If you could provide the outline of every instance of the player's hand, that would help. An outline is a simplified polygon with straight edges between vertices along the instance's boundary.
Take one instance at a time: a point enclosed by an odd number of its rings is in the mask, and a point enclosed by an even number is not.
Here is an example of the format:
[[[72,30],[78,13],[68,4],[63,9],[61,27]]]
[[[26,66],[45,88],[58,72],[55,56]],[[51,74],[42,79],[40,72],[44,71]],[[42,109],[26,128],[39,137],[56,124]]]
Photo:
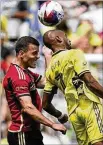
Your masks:
[[[62,124],[67,122],[68,121],[68,117],[67,114],[62,114],[58,119],[59,122],[62,123]]]
[[[53,123],[52,128],[53,129],[56,131],[59,131],[63,133],[61,134],[66,134],[67,129],[66,129],[64,125],[60,124]]]

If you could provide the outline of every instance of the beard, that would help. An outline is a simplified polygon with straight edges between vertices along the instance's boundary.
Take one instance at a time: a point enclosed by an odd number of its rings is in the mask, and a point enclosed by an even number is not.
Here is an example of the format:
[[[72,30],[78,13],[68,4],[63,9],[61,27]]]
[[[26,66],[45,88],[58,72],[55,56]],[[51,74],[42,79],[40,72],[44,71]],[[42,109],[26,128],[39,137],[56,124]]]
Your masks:
[[[72,49],[71,44],[69,44],[65,47],[69,50]]]
[[[69,51],[71,48],[71,41],[67,39],[66,40],[66,47]]]
[[[29,62],[28,65],[28,67],[32,68],[36,68],[36,62]]]

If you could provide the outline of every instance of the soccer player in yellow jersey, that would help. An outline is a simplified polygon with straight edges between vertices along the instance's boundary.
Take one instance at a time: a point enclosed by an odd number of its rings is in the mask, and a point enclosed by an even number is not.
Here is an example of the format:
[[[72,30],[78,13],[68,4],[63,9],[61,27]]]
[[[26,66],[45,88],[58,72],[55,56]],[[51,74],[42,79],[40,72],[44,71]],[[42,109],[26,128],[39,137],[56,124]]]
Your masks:
[[[103,98],[103,88],[95,79],[91,74],[86,61],[84,55],[82,51],[78,49],[71,49],[70,46],[71,45],[64,32],[59,30],[51,30],[47,32],[46,32],[43,37],[44,44],[53,51],[53,54],[49,65],[46,72],[46,84],[44,89],[43,100],[43,108],[50,114],[58,118],[59,122],[63,117],[65,118],[60,111],[55,108],[52,103],[53,96],[56,92],[57,88],[58,88],[64,93],[67,104],[68,114],[69,114],[69,118],[73,126],[77,139],[79,145],[103,145],[103,116],[102,105],[99,98]],[[46,59],[46,54],[44,54]]]

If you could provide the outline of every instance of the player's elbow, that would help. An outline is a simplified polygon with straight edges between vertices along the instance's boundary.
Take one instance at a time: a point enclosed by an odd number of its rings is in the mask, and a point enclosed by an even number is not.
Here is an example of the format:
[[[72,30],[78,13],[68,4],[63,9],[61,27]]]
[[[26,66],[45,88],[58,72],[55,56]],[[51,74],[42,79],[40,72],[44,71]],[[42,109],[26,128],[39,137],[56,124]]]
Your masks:
[[[43,89],[46,83],[46,78],[45,77],[43,78],[38,82],[37,87],[38,88]]]
[[[27,114],[31,116],[35,115],[34,114],[34,106],[33,105],[29,105],[27,104],[24,108],[23,106],[22,112]]]

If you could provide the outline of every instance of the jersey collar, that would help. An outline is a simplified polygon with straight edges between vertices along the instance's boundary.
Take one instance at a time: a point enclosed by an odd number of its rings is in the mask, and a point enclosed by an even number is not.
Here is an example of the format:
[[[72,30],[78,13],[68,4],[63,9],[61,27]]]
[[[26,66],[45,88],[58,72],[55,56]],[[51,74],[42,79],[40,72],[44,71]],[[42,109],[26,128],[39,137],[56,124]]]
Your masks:
[[[14,63],[11,63],[11,65],[15,65],[25,71],[26,70],[28,69],[25,69]]]
[[[57,54],[62,51],[67,51],[64,49],[60,49],[62,50],[59,50],[54,53],[53,53],[52,57],[53,56]]]

